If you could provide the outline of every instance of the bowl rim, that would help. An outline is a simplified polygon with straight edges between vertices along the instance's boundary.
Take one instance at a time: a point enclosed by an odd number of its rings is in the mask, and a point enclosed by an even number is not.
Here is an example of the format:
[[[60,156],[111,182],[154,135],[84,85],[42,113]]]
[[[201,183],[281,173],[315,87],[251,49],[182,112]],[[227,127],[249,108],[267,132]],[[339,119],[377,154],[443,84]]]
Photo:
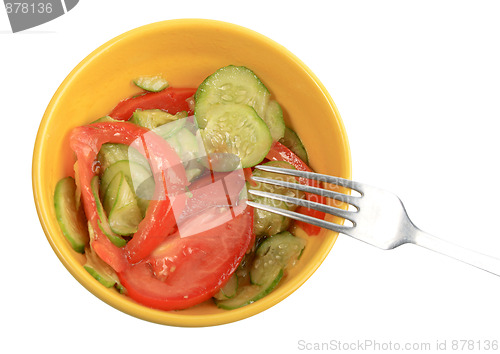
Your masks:
[[[238,31],[243,35],[267,44],[273,47],[300,66],[316,84],[324,95],[337,119],[337,123],[345,152],[343,170],[347,171],[345,178],[351,178],[352,169],[351,154],[345,127],[338,110],[333,100],[325,87],[311,70],[296,56],[283,46],[267,37],[255,31],[232,23],[217,20],[194,18],[186,18],[161,21],[141,26],[123,33],[107,41],[89,54],[67,75],[54,94],[45,111],[38,130],[33,151],[32,168],[32,184],[34,200],[39,220],[46,237],[60,261],[75,279],[91,293],[109,305],[125,313],[140,319],[160,324],[183,327],[197,327],[219,325],[238,321],[255,315],[279,303],[300,287],[319,267],[323,262],[333,246],[337,237],[336,233],[330,232],[328,239],[315,256],[316,262],[309,267],[307,272],[294,276],[293,280],[280,288],[279,296],[269,296],[248,306],[222,313],[195,315],[183,315],[179,313],[151,309],[139,304],[130,301],[121,295],[118,297],[96,282],[89,282],[87,275],[76,269],[77,262],[61,249],[51,235],[51,227],[48,222],[49,216],[45,210],[41,199],[42,185],[40,157],[45,133],[51,120],[52,113],[56,107],[60,98],[71,83],[90,62],[102,54],[110,47],[130,36],[136,36],[171,26],[184,26],[188,25],[203,26],[216,26],[222,31]]]

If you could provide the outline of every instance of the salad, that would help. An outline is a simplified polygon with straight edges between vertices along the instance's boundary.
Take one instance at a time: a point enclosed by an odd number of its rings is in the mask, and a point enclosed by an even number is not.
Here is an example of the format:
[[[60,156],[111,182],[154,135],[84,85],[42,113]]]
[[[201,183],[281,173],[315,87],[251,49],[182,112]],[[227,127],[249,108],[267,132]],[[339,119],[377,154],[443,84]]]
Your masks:
[[[86,256],[84,268],[105,287],[114,288],[144,306],[165,310],[180,310],[211,300],[219,307],[230,310],[255,302],[270,293],[300,257],[307,243],[307,239],[293,236],[292,219],[248,206],[245,200],[249,200],[318,217],[325,217],[321,212],[250,194],[247,190],[256,189],[313,200],[313,195],[286,188],[255,183],[250,176],[283,179],[295,183],[318,183],[254,169],[258,163],[309,171],[307,152],[296,133],[284,124],[282,108],[259,78],[247,67],[230,65],[219,69],[203,81],[198,88],[174,88],[161,76],[141,77],[132,81],[143,90],[140,94],[123,100],[107,115],[87,125],[74,128],[70,135],[70,147],[75,153],[74,175],[61,179],[55,188],[54,203],[57,218],[62,232],[74,250]],[[309,236],[318,235],[320,228],[296,221],[295,226],[303,229]]]

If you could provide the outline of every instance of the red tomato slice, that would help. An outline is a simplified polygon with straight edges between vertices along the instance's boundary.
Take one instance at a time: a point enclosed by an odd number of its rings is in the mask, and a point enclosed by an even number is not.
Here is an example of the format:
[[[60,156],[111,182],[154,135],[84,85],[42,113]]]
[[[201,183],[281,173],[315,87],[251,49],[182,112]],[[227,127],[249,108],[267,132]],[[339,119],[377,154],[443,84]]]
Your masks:
[[[211,298],[227,281],[236,269],[241,261],[253,238],[253,210],[244,205],[237,207],[239,214],[235,217],[209,230],[189,235],[181,235],[177,233],[171,236],[155,250],[149,258],[128,268],[119,275],[120,280],[127,290],[130,297],[136,301],[149,307],[165,310],[173,310],[184,309],[200,303]],[[197,225],[207,219],[214,219],[215,208],[207,212],[212,215],[203,215],[192,218],[189,222],[193,225]],[[230,211],[226,212],[215,217],[225,218]]]
[[[175,114],[182,111],[187,111],[189,116],[194,113],[190,108],[188,102],[186,101],[189,97],[193,96],[196,91],[194,88],[176,88],[171,87],[156,93],[151,92],[129,98],[122,101],[113,109],[109,115],[113,118],[119,120],[129,120],[136,109],[159,109],[164,110],[171,114]]]
[[[298,170],[312,172],[311,168],[289,149],[279,142],[275,142],[272,147],[266,158],[270,160],[285,161],[290,163]],[[317,235],[321,232],[321,227],[313,225],[300,221],[296,221],[296,225],[303,229],[308,235]],[[308,215],[315,218],[321,219],[325,219],[325,213],[312,209],[301,206],[296,209],[296,211],[301,214]],[[314,194],[306,193],[306,199],[317,202],[324,203],[326,198]],[[303,178],[299,178],[299,182],[302,184],[307,184],[312,186],[319,187],[319,182]]]

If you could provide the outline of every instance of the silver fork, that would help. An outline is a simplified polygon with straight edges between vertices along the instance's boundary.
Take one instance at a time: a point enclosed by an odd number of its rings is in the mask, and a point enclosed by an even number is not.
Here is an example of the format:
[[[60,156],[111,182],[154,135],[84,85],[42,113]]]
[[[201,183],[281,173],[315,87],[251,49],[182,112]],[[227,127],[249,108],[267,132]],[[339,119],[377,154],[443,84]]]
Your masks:
[[[294,212],[254,202],[248,200],[248,205],[338,232],[352,237],[383,249],[392,249],[406,243],[412,243],[446,255],[484,270],[500,276],[500,259],[485,255],[448,242],[426,233],[417,228],[410,220],[400,199],[395,195],[387,191],[375,187],[341,178],[315,173],[262,165],[255,166],[261,170],[304,178],[348,188],[358,192],[360,196],[347,194],[303,184],[295,183],[272,178],[252,177],[254,181],[298,190],[319,195],[352,205],[357,210],[348,210],[303,199],[251,189],[247,191],[252,194],[318,210],[351,221],[353,225],[342,225]]]

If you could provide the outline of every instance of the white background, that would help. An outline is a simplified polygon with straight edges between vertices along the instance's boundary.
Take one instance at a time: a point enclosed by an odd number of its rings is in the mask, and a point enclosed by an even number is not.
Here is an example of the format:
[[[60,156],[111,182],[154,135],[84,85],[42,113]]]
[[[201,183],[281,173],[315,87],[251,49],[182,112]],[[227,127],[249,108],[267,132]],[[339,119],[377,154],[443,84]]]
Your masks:
[[[122,313],[100,301],[80,285],[61,264],[50,247],[39,224],[32,197],[31,178],[32,151],[39,122],[52,95],[70,70],[96,47],[127,30],[156,21],[186,17],[224,20],[253,29],[285,46],[305,62],[326,86],[341,112],[351,144],[354,179],[392,190],[402,198],[413,221],[421,228],[456,243],[500,257],[499,121],[500,115],[500,5],[494,1],[246,1],[112,1],[82,0],[71,12],[51,22],[18,34],[11,34],[5,12],[0,9],[0,93],[2,124],[1,225],[0,260],[1,352],[100,353],[188,353],[208,352],[255,353],[300,352],[299,340],[309,343],[332,341],[429,342],[434,350],[437,341],[447,340],[448,353],[453,340],[500,340],[500,278],[418,247],[409,244],[392,251],[382,251],[341,235],[325,262],[306,284],[277,306],[253,317],[236,323],[210,328],[175,328],[145,322]]]

